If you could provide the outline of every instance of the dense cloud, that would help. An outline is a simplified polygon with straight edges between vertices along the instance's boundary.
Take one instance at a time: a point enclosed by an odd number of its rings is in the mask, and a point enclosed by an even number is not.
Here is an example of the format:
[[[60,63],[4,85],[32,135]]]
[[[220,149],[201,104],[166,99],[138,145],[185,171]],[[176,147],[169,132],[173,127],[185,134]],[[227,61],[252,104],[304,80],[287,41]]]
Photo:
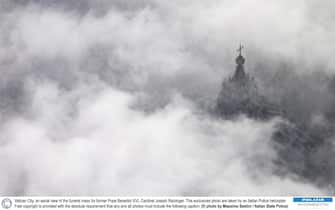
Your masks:
[[[53,195],[83,195],[87,194],[106,195],[246,195],[275,195],[298,194],[307,190],[308,194],[319,194],[323,192],[305,183],[294,182],[290,177],[282,178],[272,175],[273,167],[272,161],[276,156],[269,142],[275,122],[263,123],[242,118],[235,122],[214,120],[205,115],[191,113],[192,104],[177,96],[162,110],[149,114],[134,110],[130,108],[136,98],[128,94],[105,87],[81,87],[72,92],[62,92],[54,85],[46,84],[42,86],[31,87],[35,92],[31,110],[32,116],[28,118],[14,118],[4,124],[1,131],[4,142],[1,151],[1,165],[10,169],[1,173],[2,194]],[[243,133],[239,130],[243,126]],[[236,188],[236,185],[244,186]]]
[[[331,1],[325,2],[326,6],[316,1],[271,1],[267,0],[237,1],[143,1],[105,1],[1,0],[0,5],[0,111],[1,115],[0,156],[0,167],[8,169],[0,171],[0,193],[23,195],[99,195],[103,194],[130,195],[248,195],[320,194],[330,192],[291,173],[281,177],[274,174],[277,155],[270,142],[273,127],[282,119],[275,119],[269,122],[259,122],[242,117],[234,121],[220,120],[208,114],[214,105],[222,79],[229,76],[234,70],[235,47],[241,42],[246,43],[247,70],[256,77],[264,94],[284,107],[294,121],[304,122],[306,127],[320,126],[328,128],[334,122],[333,104],[335,100],[333,76],[335,64],[331,56],[335,51],[333,46],[335,27]],[[235,181],[242,185],[244,190],[235,188]],[[326,141],[333,141],[331,131]],[[327,154],[320,154],[323,160]]]

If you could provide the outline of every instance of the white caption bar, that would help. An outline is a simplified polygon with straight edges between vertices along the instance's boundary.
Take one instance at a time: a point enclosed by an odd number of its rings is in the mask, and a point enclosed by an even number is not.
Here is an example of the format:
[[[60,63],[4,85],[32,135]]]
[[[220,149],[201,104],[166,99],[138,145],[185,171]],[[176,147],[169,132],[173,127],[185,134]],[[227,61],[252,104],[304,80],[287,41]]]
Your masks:
[[[332,197],[0,197],[1,204],[0,209],[82,209],[284,209],[282,210],[291,209],[305,209],[315,210],[318,209],[335,209],[334,200]]]

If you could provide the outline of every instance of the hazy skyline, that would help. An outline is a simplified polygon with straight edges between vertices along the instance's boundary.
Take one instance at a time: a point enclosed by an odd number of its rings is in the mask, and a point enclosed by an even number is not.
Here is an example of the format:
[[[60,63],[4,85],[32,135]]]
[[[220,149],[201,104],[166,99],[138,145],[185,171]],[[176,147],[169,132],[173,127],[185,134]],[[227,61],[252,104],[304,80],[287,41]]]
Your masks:
[[[264,94],[272,100],[282,103],[294,119],[305,121],[308,125],[333,124],[332,119],[328,119],[333,110],[334,90],[330,86],[335,70],[335,62],[332,56],[335,52],[334,1],[328,1],[222,0],[207,1],[195,0],[166,1],[142,0],[128,1],[50,0],[40,1],[0,0],[0,168],[0,195],[243,195],[263,195],[326,194],[331,192],[325,185],[334,185],[335,177],[329,177],[329,184],[323,180],[312,182],[289,172],[282,177],[273,172],[276,167],[272,162],[278,157],[270,141],[275,124],[282,119],[260,122],[242,116],[234,121],[217,119],[207,113],[214,105],[223,80],[233,73],[237,47],[241,43],[245,44],[246,70],[256,78]],[[333,154],[321,153],[315,160],[334,159]],[[335,162],[330,161],[327,166],[334,169]],[[327,141],[332,142],[334,138],[330,137]]]

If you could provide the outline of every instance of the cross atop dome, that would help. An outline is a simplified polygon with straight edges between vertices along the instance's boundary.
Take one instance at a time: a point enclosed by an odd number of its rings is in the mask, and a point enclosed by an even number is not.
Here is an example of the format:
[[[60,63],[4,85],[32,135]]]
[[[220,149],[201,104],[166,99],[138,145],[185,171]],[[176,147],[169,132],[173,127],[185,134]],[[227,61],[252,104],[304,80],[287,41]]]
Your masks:
[[[235,60],[237,65],[236,68],[235,73],[233,77],[233,80],[237,81],[241,81],[246,79],[247,77],[246,73],[245,73],[243,64],[245,63],[245,59],[242,55],[242,50],[244,47],[241,43],[239,47],[237,50],[239,53]]]
[[[239,53],[239,54],[236,59],[236,64],[241,65],[243,65],[245,63],[245,59],[242,55],[242,49],[244,49],[244,47],[241,43],[239,47],[237,50]]]
[[[239,48],[237,50],[239,53],[240,56],[242,52],[242,50],[244,47],[244,46],[240,44]]]

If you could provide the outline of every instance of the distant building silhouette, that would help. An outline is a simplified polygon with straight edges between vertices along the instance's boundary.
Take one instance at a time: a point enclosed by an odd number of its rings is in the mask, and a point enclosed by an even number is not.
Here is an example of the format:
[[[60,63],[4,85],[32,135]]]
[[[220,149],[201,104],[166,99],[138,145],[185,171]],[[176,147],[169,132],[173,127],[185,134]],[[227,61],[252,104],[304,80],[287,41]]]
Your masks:
[[[310,180],[320,183],[327,183],[327,177],[334,176],[335,170],[328,168],[326,160],[321,164],[313,159],[320,151],[332,153],[326,149],[331,146],[325,146],[324,139],[314,135],[308,130],[307,130],[297,122],[289,121],[290,117],[281,110],[280,106],[269,102],[258,90],[256,80],[245,72],[244,65],[246,60],[242,55],[242,45],[238,50],[239,54],[236,58],[236,68],[232,77],[224,80],[216,104],[215,111],[218,116],[225,119],[230,119],[240,115],[244,115],[250,118],[258,120],[268,120],[274,117],[281,117],[282,121],[278,123],[274,129],[272,137],[272,144],[278,155],[277,159],[273,160],[276,165],[281,166],[276,169],[275,173],[284,176],[289,173],[293,173]],[[322,176],[317,175],[322,170]]]
[[[234,75],[227,80],[223,81],[221,90],[218,97],[216,107],[216,111],[220,116],[225,117],[233,117],[238,115],[243,114],[247,115],[248,117],[260,119],[268,119],[274,116],[283,114],[279,107],[275,105],[268,102],[259,92],[257,88],[257,84],[253,77],[249,76],[245,71],[244,67],[245,59],[242,55],[243,46],[241,44],[238,50],[239,54],[235,60],[237,65],[235,71]]]

